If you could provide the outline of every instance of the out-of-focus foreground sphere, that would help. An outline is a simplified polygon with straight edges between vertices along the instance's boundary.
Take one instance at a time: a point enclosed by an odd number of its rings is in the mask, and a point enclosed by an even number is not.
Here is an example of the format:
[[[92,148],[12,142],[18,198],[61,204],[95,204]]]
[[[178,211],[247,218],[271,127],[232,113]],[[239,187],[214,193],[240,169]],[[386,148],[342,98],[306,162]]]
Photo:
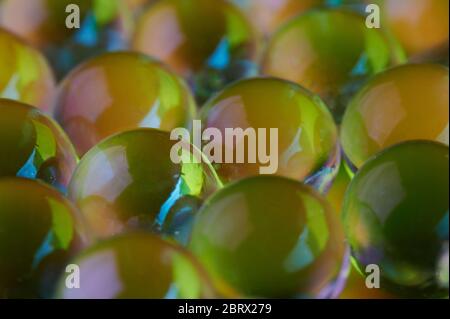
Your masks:
[[[258,176],[229,185],[212,196],[204,205],[197,215],[189,247],[209,271],[219,290],[235,291],[249,297],[288,298],[324,298],[337,296],[343,286],[342,268],[346,258],[343,230],[338,218],[326,201],[310,188],[290,179],[272,176]]]
[[[151,129],[140,129],[119,134],[105,140],[98,144],[83,157],[73,177],[69,191],[70,197],[79,207],[90,229],[96,237],[102,238],[134,229],[140,229],[162,233],[183,242],[189,234],[192,218],[205,198],[221,186],[210,164],[197,160],[198,153],[187,144],[180,150],[182,156],[195,155],[192,161],[185,160],[179,164],[174,163],[171,153],[177,141],[171,141],[169,133]]]
[[[263,34],[261,35],[269,36],[281,26],[292,18],[309,9],[322,5],[327,1],[323,0],[248,0],[232,0],[242,7],[247,14],[248,18],[252,21],[257,31]]]
[[[0,98],[8,98],[24,102],[37,107],[45,111],[49,110],[55,89],[55,85],[52,72],[43,55],[39,52],[15,36],[0,27]]]
[[[352,249],[352,254],[363,273],[367,265],[375,264],[380,268],[381,286],[398,294],[410,297],[447,297],[449,292],[448,278],[449,204],[448,200],[449,186],[449,147],[439,143],[426,141],[413,141],[397,145],[379,154],[366,163],[356,175],[346,194],[343,217],[347,237]]]
[[[243,13],[234,5],[223,0],[186,0],[182,1],[174,0],[162,0],[149,7],[142,15],[138,23],[133,42],[133,48],[157,58],[166,63],[186,79],[194,89],[197,97],[200,101],[204,101],[212,93],[230,82],[255,73],[255,66],[252,62],[256,48],[255,38],[250,24]]]
[[[447,45],[447,56],[448,54],[449,28],[449,0],[379,0],[375,2],[381,5],[381,16],[383,21],[384,27],[388,28],[397,38],[410,56],[420,55]]]
[[[449,69],[441,65],[426,64],[406,65],[394,68],[380,74],[370,80],[355,96],[350,103],[344,116],[341,129],[341,140],[344,151],[350,162],[357,168],[361,167],[367,159],[388,146],[409,140],[433,140],[448,144],[449,140]]]
[[[45,52],[52,64],[59,77],[67,73],[73,66],[86,59],[101,52],[126,48],[131,32],[131,16],[122,0],[5,0],[0,18],[0,24],[22,37]],[[74,11],[69,5],[78,5],[80,20],[79,28],[71,27],[77,21],[76,16],[78,11]]]
[[[35,298],[50,297],[53,292],[55,282],[68,263],[68,259],[84,246],[86,240],[78,224],[75,210],[63,196],[55,190],[39,182],[18,178],[0,178],[0,298]]]
[[[337,148],[337,129],[331,114],[321,99],[294,83],[274,78],[254,78],[237,82],[229,86],[206,103],[202,110],[203,129],[212,128],[220,129],[222,140],[213,139],[212,144],[218,149],[222,149],[221,160],[216,154],[211,154],[204,149],[206,155],[210,157],[218,173],[224,182],[229,182],[250,176],[259,175],[262,169],[272,168],[274,173],[301,181],[306,180],[321,190],[331,182],[339,166],[339,152]],[[256,132],[254,141],[247,142],[244,138],[228,143],[233,137],[231,133],[227,133],[227,129],[241,129],[245,130],[252,127]],[[231,163],[226,162],[226,153],[235,154],[241,150],[245,151],[243,164],[235,160]],[[270,161],[259,157],[260,153],[271,156]],[[277,129],[277,135],[272,133],[271,129]],[[252,161],[251,154],[255,157],[257,161]]]
[[[79,154],[84,154],[93,146],[103,139],[115,133],[142,127],[156,128],[169,131],[177,127],[189,127],[196,113],[196,108],[194,100],[184,81],[160,63],[142,54],[127,52],[116,52],[103,54],[84,63],[71,72],[60,85],[54,111],[54,116],[71,138]]]
[[[366,27],[364,17],[352,12],[336,9],[313,10],[294,19],[278,31],[271,39],[264,55],[263,64],[263,73],[293,81],[320,95],[332,112],[337,120],[339,121],[345,109],[348,100],[367,78],[393,64],[402,60],[401,53],[394,51],[379,29],[370,29]]]
[[[57,123],[37,109],[22,103],[6,99],[0,99],[0,177],[15,176],[41,180],[65,192],[78,162],[78,158],[72,144]]]
[[[214,292],[204,271],[191,255],[179,248],[150,234],[135,233],[124,235],[104,241],[90,247],[75,258],[72,262],[79,266],[80,275],[80,287],[76,289],[70,289],[66,287],[67,274],[61,277],[57,297],[69,299],[141,299],[208,298],[214,297]]]

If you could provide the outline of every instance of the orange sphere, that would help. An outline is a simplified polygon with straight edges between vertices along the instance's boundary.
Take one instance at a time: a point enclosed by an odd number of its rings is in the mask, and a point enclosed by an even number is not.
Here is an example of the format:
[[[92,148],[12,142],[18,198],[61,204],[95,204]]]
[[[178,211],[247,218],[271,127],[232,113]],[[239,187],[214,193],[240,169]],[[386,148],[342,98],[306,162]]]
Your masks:
[[[239,79],[257,75],[257,66],[255,62],[257,48],[257,43],[251,23],[247,19],[244,13],[231,3],[224,0],[162,0],[148,7],[143,13],[138,21],[132,45],[133,49],[142,52],[159,59],[168,65],[176,72],[185,78],[193,89],[197,100],[202,103],[226,85]]]
[[[83,24],[88,18],[94,19],[96,31],[101,33],[105,27],[112,27],[126,37],[131,30],[128,12],[122,2],[122,0],[109,0],[105,1],[91,0],[4,0],[3,8],[0,17],[0,24],[6,28],[19,35],[34,45],[40,48],[44,48],[47,46],[60,46],[81,30],[83,29]],[[66,10],[70,4],[78,6],[80,15],[81,29],[75,28],[68,28],[66,25],[66,20],[69,14]],[[133,2],[137,3],[139,1],[135,0]]]
[[[221,44],[228,49],[233,57],[244,52],[247,47],[252,48],[252,30],[245,16],[234,6],[222,0],[189,0],[185,1],[171,0],[163,0],[148,8],[139,21],[133,42],[133,48],[155,57],[167,63],[176,71],[184,76],[197,72],[205,66]]]
[[[81,65],[67,76],[61,84],[57,96],[54,113],[56,119],[66,131],[73,142],[79,154],[83,154],[101,140],[113,134],[140,127],[156,128],[168,131],[177,127],[188,127],[196,114],[196,107],[190,92],[183,81],[161,64],[141,54],[128,52],[104,54],[88,61]]]
[[[409,55],[413,55],[422,54],[426,52],[443,46],[448,45],[449,35],[449,0],[385,0],[381,1],[382,11],[382,15],[388,27],[402,44]]]
[[[411,140],[428,140],[437,141],[448,145],[449,141],[449,69],[443,66],[434,64],[409,64],[390,69],[372,78],[353,98],[345,112],[341,128],[341,143],[346,156],[353,165],[359,168],[373,155],[392,145]]]
[[[219,140],[214,139],[213,145],[222,150],[222,154],[216,157],[209,151],[205,151],[206,156],[209,156],[222,180],[226,183],[261,174],[261,167],[267,168],[269,163],[274,170],[262,174],[274,174],[306,182],[313,185],[322,191],[334,178],[340,159],[336,150],[338,141],[337,128],[329,111],[320,98],[296,84],[291,82],[275,78],[253,78],[239,81],[229,86],[207,102],[203,107],[201,116],[205,129],[217,128],[224,138]],[[249,137],[247,142],[243,139],[233,139],[230,129],[254,129],[253,143]],[[245,150],[244,158],[236,161],[226,161],[227,156],[237,154],[241,150]],[[271,160],[265,164],[262,157],[255,155],[260,153],[271,154]]]
[[[299,14],[307,10],[324,4],[325,1],[321,0],[247,0],[242,6],[247,13],[248,16],[258,31],[262,33],[263,35],[268,36],[274,32],[283,24]]]

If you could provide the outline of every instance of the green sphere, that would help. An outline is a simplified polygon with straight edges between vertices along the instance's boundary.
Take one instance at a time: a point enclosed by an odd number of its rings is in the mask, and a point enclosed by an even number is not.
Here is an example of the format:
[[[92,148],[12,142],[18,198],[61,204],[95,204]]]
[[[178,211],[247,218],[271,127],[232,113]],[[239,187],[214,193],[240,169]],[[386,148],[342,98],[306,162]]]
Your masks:
[[[311,188],[300,183],[283,177],[269,176],[257,176],[227,186],[208,199],[197,215],[189,248],[207,268],[220,291],[233,291],[243,296],[270,298],[300,298],[333,297],[342,289],[341,269],[345,259],[344,235],[338,218],[324,199]]]
[[[361,272],[365,273],[367,265],[377,265],[380,271],[381,287],[402,296],[411,297],[448,297],[448,271],[449,209],[449,150],[447,146],[435,142],[413,141],[394,146],[375,156],[360,169],[352,181],[346,194],[343,211],[343,218],[346,235],[352,250],[352,255]]]
[[[157,130],[144,128],[118,134],[103,141],[90,150],[83,158],[75,172],[69,187],[69,196],[77,204],[88,226],[96,238],[103,238],[136,229],[164,233],[183,242],[189,233],[192,217],[206,197],[221,186],[213,169],[207,161],[197,160],[200,155],[191,144],[171,140],[170,133]],[[187,158],[178,164],[173,161],[171,153],[178,143],[182,143],[181,153]],[[192,156],[192,161],[186,156]]]
[[[14,177],[14,178],[0,178],[0,298],[43,298],[52,297],[54,290],[54,285],[61,272],[63,272],[71,257],[87,244],[85,233],[78,221],[77,213],[73,206],[56,190],[40,182]]]
[[[78,162],[78,158],[70,140],[56,122],[38,109],[23,103],[6,99],[0,99],[0,177],[19,177],[42,180],[65,193],[70,180]]]

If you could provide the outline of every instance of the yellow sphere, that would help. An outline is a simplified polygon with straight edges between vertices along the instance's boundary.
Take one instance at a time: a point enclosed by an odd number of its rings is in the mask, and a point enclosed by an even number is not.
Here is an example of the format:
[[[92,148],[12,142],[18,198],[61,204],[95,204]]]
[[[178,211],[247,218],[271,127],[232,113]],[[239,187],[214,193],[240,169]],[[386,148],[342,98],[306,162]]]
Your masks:
[[[341,130],[341,140],[344,151],[351,163],[358,168],[371,156],[391,145],[410,140],[431,140],[449,144],[449,73],[448,68],[439,65],[427,64],[416,64],[414,65],[406,65],[391,69],[375,77],[366,84],[353,99],[347,109],[343,119]]]

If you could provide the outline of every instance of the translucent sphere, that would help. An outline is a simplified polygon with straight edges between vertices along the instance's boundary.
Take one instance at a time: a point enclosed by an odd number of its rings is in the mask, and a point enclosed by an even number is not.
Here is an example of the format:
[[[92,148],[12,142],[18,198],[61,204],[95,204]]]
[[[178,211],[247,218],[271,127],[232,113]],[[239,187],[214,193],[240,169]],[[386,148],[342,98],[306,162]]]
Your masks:
[[[130,14],[122,0],[9,0],[5,0],[3,6],[0,18],[0,24],[22,37],[35,46],[44,51],[51,62],[59,78],[68,72],[71,68],[87,58],[105,51],[124,49],[128,43],[132,27]],[[76,15],[79,11],[79,28],[74,27],[77,20]],[[73,11],[74,5],[78,7],[77,11]]]
[[[214,138],[210,144],[223,151],[221,155],[214,151],[204,151],[214,165],[224,183],[255,175],[273,173],[301,181],[305,180],[322,191],[330,184],[336,174],[340,161],[336,126],[330,113],[321,99],[294,83],[274,78],[254,78],[237,82],[229,86],[207,102],[202,110],[203,129],[214,128],[220,130],[223,139]],[[234,138],[230,129],[244,129],[254,129],[255,139]],[[242,161],[237,160],[237,152],[244,152]],[[233,161],[228,161],[226,157],[234,155]],[[270,155],[269,159],[264,157]]]
[[[449,208],[448,196],[449,192],[449,147],[439,143],[426,141],[412,141],[394,146],[374,157],[361,168],[353,179],[345,198],[343,218],[347,238],[352,248],[352,254],[360,270],[364,274],[367,265],[377,265],[380,270],[380,286],[399,295],[416,298],[429,297],[448,297],[448,280],[439,276],[448,272]],[[447,263],[441,263],[447,257]]]
[[[389,29],[400,42],[410,56],[421,56],[437,50],[446,52],[448,63],[449,19],[449,0],[378,0],[377,4],[381,6],[381,14],[383,21],[385,27]]]
[[[68,134],[80,155],[84,154],[93,146],[106,137],[127,130],[143,127],[157,128],[168,131],[177,127],[189,127],[196,113],[195,103],[189,90],[181,79],[161,64],[142,54],[127,52],[116,52],[103,54],[86,62],[79,66],[64,79],[59,88],[54,111],[54,116]]]
[[[33,105],[45,111],[49,110],[55,89],[55,85],[52,72],[43,55],[39,52],[15,36],[0,27],[0,98],[7,98],[16,100]]]
[[[254,57],[256,45],[251,25],[237,7],[223,0],[186,0],[182,1],[174,0],[162,0],[149,7],[142,15],[138,23],[133,42],[133,48],[160,59],[169,65],[177,72],[187,79],[194,90],[198,99],[203,102],[211,93],[221,88],[226,84],[248,75],[255,74],[256,68],[252,61]]]
[[[314,7],[323,5],[326,1],[324,0],[248,0],[234,0],[232,1],[241,6],[247,14],[248,17],[254,25],[257,31],[258,31],[265,36],[269,36],[274,32],[282,25],[297,15]]]
[[[237,292],[245,296],[275,298],[324,298],[337,296],[343,286],[342,267],[346,262],[346,252],[342,228],[337,216],[323,198],[310,188],[290,179],[272,176],[258,176],[229,185],[212,196],[202,207],[196,218],[189,248],[205,266],[220,289]]]
[[[184,243],[189,234],[192,218],[205,198],[221,186],[211,166],[197,156],[198,152],[187,143],[179,150],[175,149],[177,142],[170,140],[169,133],[151,129],[140,129],[119,134],[105,140],[98,144],[83,157],[72,179],[68,195],[79,207],[90,229],[98,239],[135,229],[146,230],[166,235]],[[172,152],[182,152],[183,161],[178,164],[174,162]],[[192,160],[187,157],[192,155]]]
[[[64,271],[69,259],[85,245],[86,240],[80,226],[76,222],[76,212],[69,202],[57,191],[39,182],[18,178],[0,178],[0,297],[5,298],[44,298],[51,297],[58,277]]]
[[[210,298],[214,296],[213,290],[203,269],[189,253],[153,235],[141,233],[134,233],[116,237],[97,244],[90,247],[75,258],[72,262],[79,266],[80,275],[80,289],[70,289],[66,287],[67,274],[61,277],[57,297],[68,299],[169,299],[179,298],[186,299]]]
[[[331,110],[337,120],[340,121],[348,100],[367,78],[402,60],[402,54],[393,49],[380,30],[367,28],[364,17],[352,12],[338,9],[321,9],[310,11],[292,20],[282,28],[271,38],[263,58],[263,73],[293,81],[320,95]]]
[[[57,123],[37,109],[22,103],[5,99],[0,99],[0,142],[1,148],[0,155],[0,177],[15,176],[41,180],[65,192],[66,188],[77,165],[78,158],[72,145],[63,131]]]
[[[449,69],[440,65],[424,64],[406,65],[391,69],[372,78],[355,96],[350,103],[343,118],[341,133],[341,140],[344,151],[351,164],[357,168],[361,167],[365,161],[384,148],[404,141],[421,139],[438,141],[447,144],[449,143]]]

